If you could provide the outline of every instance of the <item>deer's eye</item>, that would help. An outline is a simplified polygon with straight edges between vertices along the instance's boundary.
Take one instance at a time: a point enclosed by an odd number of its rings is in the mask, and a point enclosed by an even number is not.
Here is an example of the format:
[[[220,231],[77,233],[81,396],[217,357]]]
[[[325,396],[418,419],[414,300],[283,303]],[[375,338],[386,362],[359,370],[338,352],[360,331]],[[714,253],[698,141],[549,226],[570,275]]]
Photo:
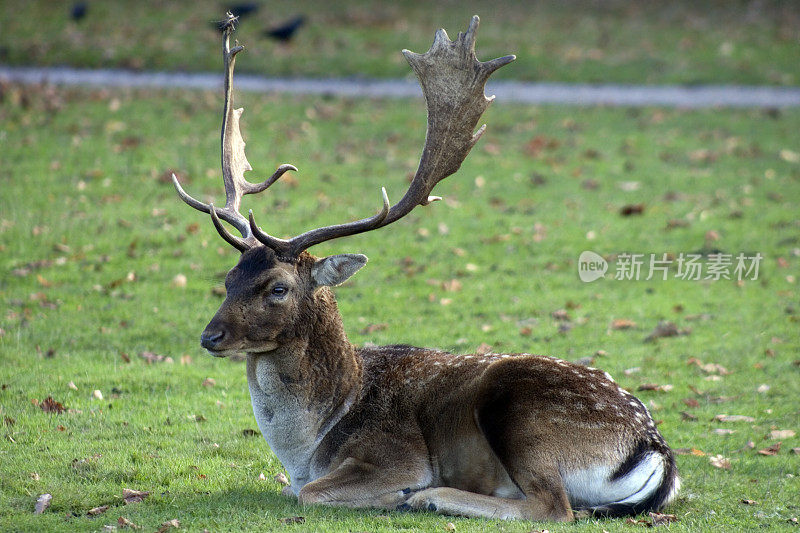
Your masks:
[[[277,297],[281,297],[285,296],[288,292],[288,288],[286,286],[282,285],[276,285],[271,289],[270,294],[273,296]]]

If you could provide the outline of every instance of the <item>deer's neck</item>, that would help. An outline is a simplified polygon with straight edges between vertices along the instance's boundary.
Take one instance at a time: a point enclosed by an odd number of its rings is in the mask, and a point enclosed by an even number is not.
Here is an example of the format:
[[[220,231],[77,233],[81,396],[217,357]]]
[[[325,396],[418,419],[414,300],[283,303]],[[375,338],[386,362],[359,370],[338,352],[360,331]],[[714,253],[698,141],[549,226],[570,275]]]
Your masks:
[[[259,428],[273,451],[292,477],[292,489],[297,491],[312,478],[308,468],[311,458],[325,434],[345,415],[360,391],[362,365],[353,347],[347,339],[335,301],[330,291],[324,289],[316,295],[316,301],[303,321],[302,331],[275,351],[263,354],[247,354],[247,375],[253,409]]]

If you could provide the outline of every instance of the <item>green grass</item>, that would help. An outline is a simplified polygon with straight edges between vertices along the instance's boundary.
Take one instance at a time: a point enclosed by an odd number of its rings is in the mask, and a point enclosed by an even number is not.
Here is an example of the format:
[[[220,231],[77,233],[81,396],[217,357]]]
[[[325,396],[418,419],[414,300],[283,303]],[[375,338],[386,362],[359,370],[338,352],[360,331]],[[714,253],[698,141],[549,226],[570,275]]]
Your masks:
[[[719,83],[800,85],[800,9],[795,1],[768,0],[756,3],[739,0],[694,2],[687,0],[667,2],[590,1],[499,2],[482,0],[425,2],[417,0],[378,3],[361,0],[345,3],[302,0],[263,2],[259,11],[242,21],[237,37],[251,51],[239,70],[271,76],[333,76],[406,77],[410,73],[399,51],[404,48],[422,52],[429,47],[435,29],[445,27],[452,36],[465,29],[472,14],[479,14],[483,20],[478,49],[482,60],[514,52],[519,57],[515,65],[498,73],[499,78],[566,82],[673,83],[682,84]],[[185,1],[158,4],[136,1],[91,2],[85,19],[77,23],[68,18],[72,2],[37,1],[0,3],[0,20],[4,21],[0,41],[0,62],[18,65],[62,65],[168,70],[218,70],[219,38],[210,22],[222,18],[224,6],[215,0]],[[281,46],[263,37],[263,31],[301,12],[309,21],[290,46]]]
[[[369,265],[337,292],[350,339],[359,344],[403,342],[469,352],[486,342],[497,351],[546,353],[574,360],[603,351],[594,361],[632,391],[646,383],[674,386],[671,391],[638,391],[674,448],[694,448],[706,455],[677,456],[685,488],[667,512],[677,515],[672,531],[782,529],[800,514],[800,462],[790,449],[800,446],[798,437],[770,438],[771,430],[800,430],[800,342],[798,323],[800,152],[800,112],[529,107],[498,103],[486,113],[489,130],[458,173],[436,188],[447,200],[419,210],[390,228],[318,246],[316,254],[363,252],[371,258]],[[301,507],[281,496],[271,477],[282,469],[261,437],[242,434],[254,427],[242,363],[210,358],[198,345],[199,333],[222,300],[212,292],[238,255],[217,236],[209,220],[179,202],[165,176],[175,169],[193,195],[221,198],[218,164],[219,94],[202,93],[56,90],[5,85],[0,103],[0,415],[0,529],[7,531],[95,531],[123,516],[151,531],[174,517],[190,530],[270,529],[344,531],[441,530],[451,520],[459,531],[631,530],[624,520],[583,520],[574,525],[511,523],[411,514]],[[270,233],[284,235],[369,214],[378,208],[381,184],[398,200],[425,136],[422,102],[323,100],[246,94],[239,97],[253,181],[288,161],[301,170],[246,205]],[[685,253],[712,249],[765,255],[758,280],[739,285],[731,281],[578,281],[576,261],[580,252]],[[671,320],[691,334],[643,342],[660,320]],[[51,396],[71,410],[59,415],[46,413],[31,402]],[[712,379],[688,359],[722,365],[731,373]],[[122,505],[122,488],[150,491],[142,503]],[[52,493],[52,505],[41,517],[31,514],[37,496]],[[753,416],[754,422],[725,423],[711,420],[720,413]],[[712,467],[708,457],[719,454],[731,459],[730,471]],[[621,217],[623,205],[645,203],[642,216]],[[138,354],[149,350],[174,361],[148,364]],[[565,332],[552,312],[566,308],[572,328]],[[775,457],[756,453],[780,440],[783,446]],[[634,329],[613,330],[613,319],[634,320]],[[445,292],[441,282],[458,279],[462,290]],[[282,525],[279,518],[305,516],[305,524]],[[112,508],[93,519],[86,512],[103,504]],[[172,284],[179,273],[187,277],[185,288]],[[716,428],[734,429],[731,435],[716,435]],[[682,421],[682,410],[697,419]]]

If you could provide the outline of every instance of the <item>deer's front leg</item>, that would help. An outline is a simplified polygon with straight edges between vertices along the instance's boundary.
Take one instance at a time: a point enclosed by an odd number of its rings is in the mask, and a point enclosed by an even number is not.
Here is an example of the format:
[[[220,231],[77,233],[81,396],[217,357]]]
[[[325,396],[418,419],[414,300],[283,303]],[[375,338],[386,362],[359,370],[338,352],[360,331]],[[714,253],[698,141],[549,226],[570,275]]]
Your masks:
[[[304,486],[298,496],[300,504],[322,504],[360,508],[365,507],[393,509],[405,502],[411,493],[422,488],[429,483],[430,475],[424,461],[386,465],[374,465],[349,457],[336,469],[324,476]]]

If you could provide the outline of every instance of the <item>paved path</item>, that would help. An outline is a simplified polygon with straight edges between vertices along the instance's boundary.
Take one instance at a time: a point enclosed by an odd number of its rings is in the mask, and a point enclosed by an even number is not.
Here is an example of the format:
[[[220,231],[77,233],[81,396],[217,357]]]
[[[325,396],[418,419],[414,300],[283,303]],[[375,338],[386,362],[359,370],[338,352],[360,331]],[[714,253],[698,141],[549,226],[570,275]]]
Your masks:
[[[494,81],[487,85],[487,94],[495,94],[500,102],[517,102],[535,104],[598,105],[621,106],[665,106],[687,108],[722,107],[800,107],[800,87],[737,86],[723,85],[699,86],[660,86],[567,84]],[[120,70],[87,70],[67,68],[9,67],[0,65],[0,79],[31,84],[45,81],[53,84],[86,86],[215,89],[222,87],[222,74],[215,73],[136,72]],[[294,94],[320,94],[351,97],[386,98],[400,98],[421,97],[421,90],[414,79],[400,80],[272,78],[237,73],[236,85],[239,90],[258,92],[282,92]]]

